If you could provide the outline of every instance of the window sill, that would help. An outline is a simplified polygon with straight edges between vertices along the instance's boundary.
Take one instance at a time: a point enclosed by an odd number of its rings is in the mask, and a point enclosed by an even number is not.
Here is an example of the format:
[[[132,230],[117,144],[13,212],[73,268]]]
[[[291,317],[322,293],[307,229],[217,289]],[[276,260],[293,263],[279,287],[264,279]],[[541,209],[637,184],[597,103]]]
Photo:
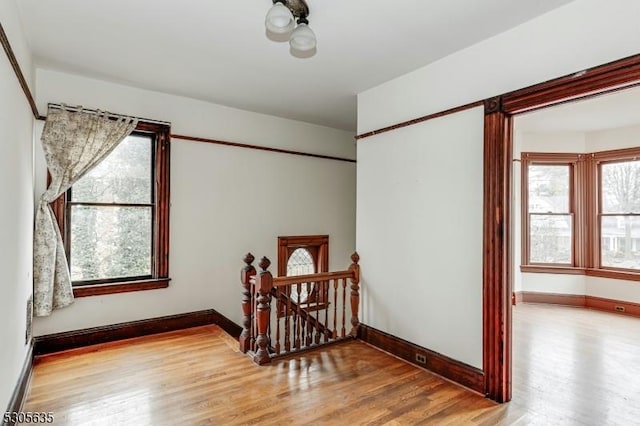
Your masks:
[[[618,270],[587,268],[564,266],[534,265],[520,265],[520,271],[524,273],[536,273],[559,274],[582,275],[605,278],[632,281],[640,281],[640,271],[638,272]]]
[[[585,275],[585,269],[583,268],[568,266],[562,266],[540,265],[521,265],[520,268],[521,272],[532,273],[543,273],[558,274],[562,274]]]
[[[83,297],[97,296],[129,292],[141,291],[167,288],[169,285],[170,278],[163,278],[159,279],[150,279],[135,281],[113,283],[92,285],[78,286],[73,288],[74,297],[78,298]]]
[[[640,281],[640,272],[624,271],[620,270],[598,269],[586,269],[586,275],[590,276],[606,278],[623,280],[636,281]]]

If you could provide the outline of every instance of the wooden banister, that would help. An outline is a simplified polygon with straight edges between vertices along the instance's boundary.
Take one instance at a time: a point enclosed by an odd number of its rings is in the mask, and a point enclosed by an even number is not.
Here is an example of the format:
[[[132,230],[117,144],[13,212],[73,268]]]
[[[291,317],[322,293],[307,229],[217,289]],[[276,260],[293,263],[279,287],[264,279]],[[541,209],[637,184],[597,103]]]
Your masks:
[[[253,292],[251,288],[251,278],[256,275],[256,271],[252,264],[255,258],[251,253],[247,253],[244,258],[245,265],[241,271],[242,296],[242,300],[241,304],[243,316],[242,325],[243,329],[239,338],[239,346],[241,352],[246,353],[251,349],[252,340],[254,336],[252,334],[253,306]]]
[[[360,275],[359,256],[357,252],[354,252],[351,256],[352,263],[349,268],[349,270],[352,274],[351,281],[351,295],[350,299],[351,309],[351,322],[352,328],[349,334],[356,339],[358,333],[359,323],[358,312],[359,314],[359,287]]]
[[[274,277],[273,282],[274,286],[283,286],[310,282],[327,281],[335,279],[344,279],[353,278],[353,270],[346,270],[344,271],[328,272],[313,274],[292,276]]]
[[[253,361],[260,365],[272,362],[269,353],[269,340],[268,333],[270,318],[270,313],[271,291],[273,287],[273,279],[271,273],[267,270],[271,262],[264,256],[259,263],[261,270],[255,277],[257,297],[257,310],[256,314],[257,334],[256,341],[257,349]]]
[[[245,264],[241,272],[242,294],[243,329],[240,339],[240,350],[245,353],[250,353],[257,364],[267,364],[275,357],[309,349],[343,339],[356,338],[359,326],[359,289],[360,275],[359,256],[355,252],[351,257],[352,262],[348,270],[286,277],[273,277],[268,270],[271,262],[264,256],[259,263],[260,270],[257,274],[252,264],[254,258],[249,252],[244,259]],[[271,310],[272,299],[276,300],[277,309]],[[347,304],[350,308],[350,319],[347,315]]]

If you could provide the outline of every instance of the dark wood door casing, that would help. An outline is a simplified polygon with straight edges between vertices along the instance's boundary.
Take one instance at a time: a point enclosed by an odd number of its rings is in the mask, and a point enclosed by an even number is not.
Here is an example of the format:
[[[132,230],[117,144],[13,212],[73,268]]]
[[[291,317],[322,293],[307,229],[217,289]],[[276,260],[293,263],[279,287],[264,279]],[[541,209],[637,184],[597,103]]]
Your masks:
[[[511,352],[511,307],[513,258],[512,251],[511,193],[512,189],[512,129],[513,117],[518,114],[617,91],[640,85],[640,54],[592,68],[489,99],[485,101],[484,160],[484,206],[483,279],[483,348],[485,383],[485,392],[488,397],[499,402],[508,402],[511,398],[512,365]]]

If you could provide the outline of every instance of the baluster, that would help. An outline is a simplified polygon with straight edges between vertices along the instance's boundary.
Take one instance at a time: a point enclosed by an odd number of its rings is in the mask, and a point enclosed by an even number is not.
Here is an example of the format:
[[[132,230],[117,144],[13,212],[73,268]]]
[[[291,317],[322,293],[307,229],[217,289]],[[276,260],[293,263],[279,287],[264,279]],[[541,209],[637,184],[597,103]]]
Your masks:
[[[311,302],[312,297],[311,292],[312,288],[312,284],[308,282],[305,283],[307,296],[306,304],[307,308],[306,311],[307,315],[305,320],[307,324],[306,326],[307,334],[305,340],[306,346],[310,346],[312,343],[313,327],[311,306]]]
[[[300,349],[301,345],[301,333],[302,323],[300,311],[300,285],[296,285],[296,314],[297,312],[296,318],[296,322],[295,347],[296,349]]]
[[[239,338],[239,348],[241,352],[246,353],[251,349],[251,343],[253,336],[253,296],[254,298],[251,287],[251,278],[256,275],[256,271],[252,264],[255,258],[251,253],[247,253],[244,258],[245,265],[241,271],[242,297],[241,305],[243,316],[242,325],[243,329]]]
[[[334,292],[334,308],[333,335],[333,339],[337,339],[337,298],[338,292],[339,282],[338,278],[333,280]]]
[[[251,288],[251,292],[253,300],[252,309],[252,322],[251,347],[251,351],[255,353],[257,349],[256,339],[257,335],[257,321],[255,313],[257,312],[258,301],[257,298],[258,297],[256,283],[256,279],[254,275],[250,280]]]
[[[342,320],[341,337],[345,337],[346,333],[346,327],[345,329],[346,321],[346,294],[347,282],[346,278],[342,280]]]
[[[258,292],[256,317],[257,323],[257,339],[256,337],[257,350],[253,359],[255,363],[262,365],[271,362],[268,350],[269,343],[269,339],[268,335],[269,331],[270,314],[271,292],[273,285],[271,273],[267,270],[270,264],[269,258],[263,257],[258,265],[262,270],[256,277],[256,287]]]
[[[325,326],[323,336],[324,334],[324,336],[323,340],[325,344],[329,339],[330,338],[327,332],[329,325],[329,320],[328,316],[329,310],[329,294],[328,296],[329,290],[329,283],[328,281],[323,283],[324,301],[325,305],[324,307],[325,317],[324,324]]]
[[[350,299],[351,305],[351,322],[352,328],[349,334],[356,339],[358,333],[359,323],[358,315],[359,311],[359,285],[360,277],[359,256],[357,252],[354,252],[351,256],[352,264],[350,265],[349,270],[352,274],[351,283],[351,295]]]
[[[320,311],[319,307],[320,299],[320,293],[322,289],[322,285],[319,281],[316,284],[316,300],[315,305],[316,303],[315,310],[315,329],[314,342],[317,346],[320,342],[320,338],[321,328],[319,318]]]
[[[297,284],[298,294],[298,299],[297,305],[299,314],[300,336],[300,343],[302,347],[306,347],[306,320],[303,314],[303,310],[301,306],[302,304],[301,298],[302,288],[303,283]]]
[[[285,288],[286,302],[284,305],[285,313],[285,326],[284,347],[286,352],[290,352],[291,348],[290,335],[290,326],[291,304],[291,286],[287,285]]]
[[[281,309],[277,309],[276,314],[276,334],[275,341],[276,339],[275,348],[275,352],[276,354],[280,354],[281,347],[280,342],[280,317]],[[276,298],[278,307],[282,306],[282,302],[280,301],[281,293],[280,287],[276,287]]]

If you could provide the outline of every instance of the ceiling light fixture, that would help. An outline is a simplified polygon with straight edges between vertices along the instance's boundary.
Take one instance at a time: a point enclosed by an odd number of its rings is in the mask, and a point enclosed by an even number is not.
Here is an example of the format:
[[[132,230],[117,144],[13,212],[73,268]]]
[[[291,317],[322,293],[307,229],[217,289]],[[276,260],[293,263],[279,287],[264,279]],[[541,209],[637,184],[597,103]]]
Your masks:
[[[316,37],[313,31],[308,25],[309,8],[305,0],[273,0],[273,5],[268,12],[265,19],[265,25],[269,38],[275,41],[289,41],[292,55],[298,57],[309,57],[315,54],[317,42]]]

